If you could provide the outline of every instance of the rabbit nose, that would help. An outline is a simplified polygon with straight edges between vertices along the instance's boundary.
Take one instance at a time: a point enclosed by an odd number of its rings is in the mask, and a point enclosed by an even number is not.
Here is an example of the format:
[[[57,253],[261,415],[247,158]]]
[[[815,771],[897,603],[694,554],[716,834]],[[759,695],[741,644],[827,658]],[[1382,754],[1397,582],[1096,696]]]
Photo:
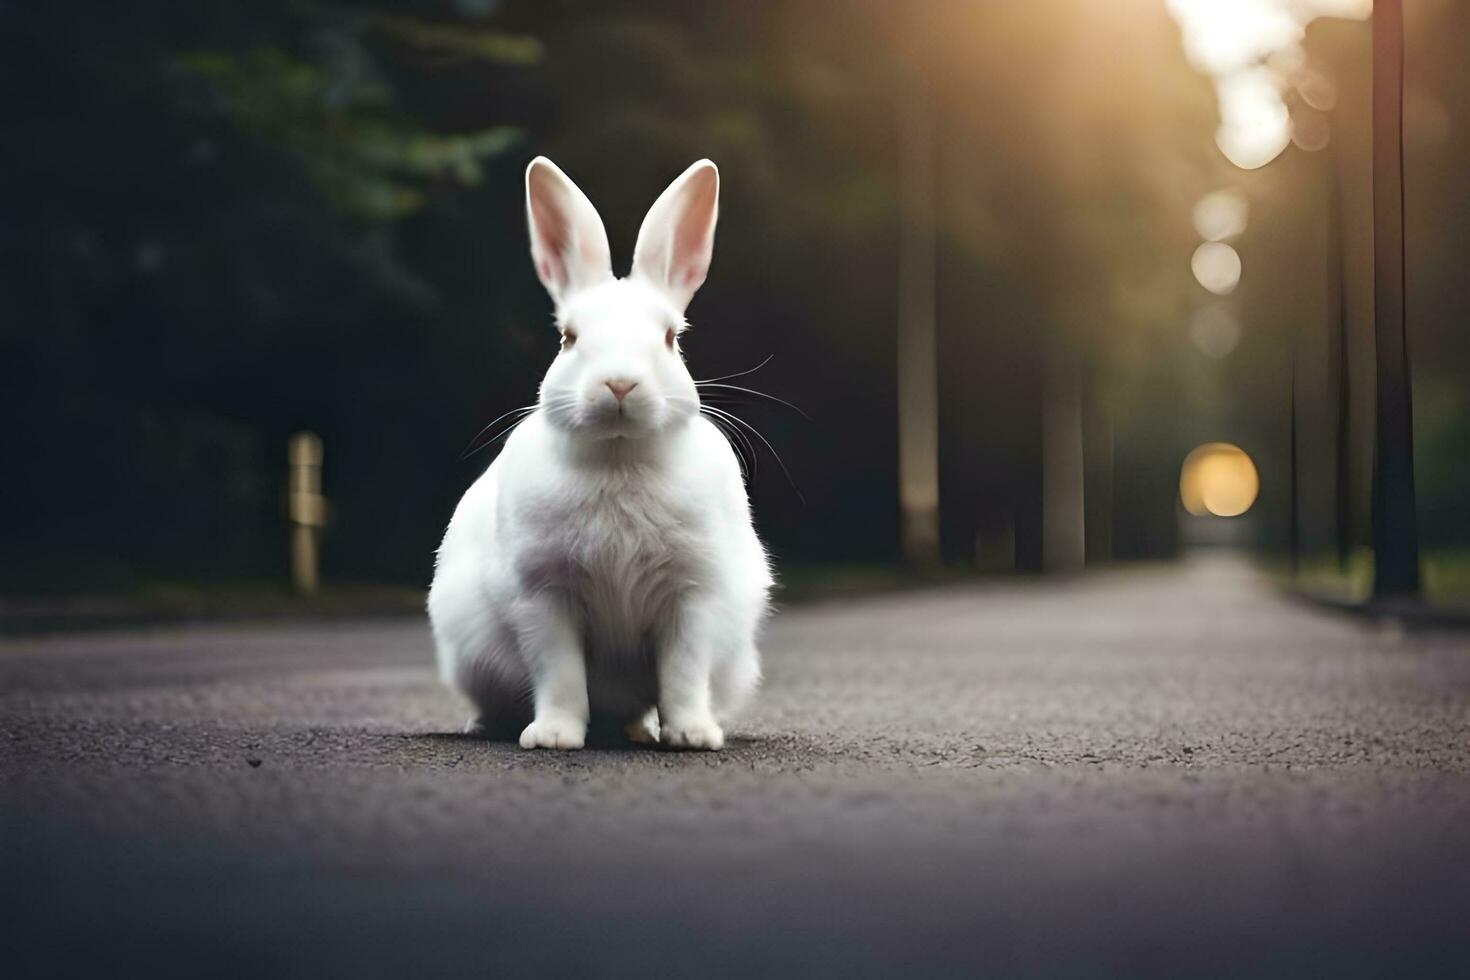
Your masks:
[[[617,401],[621,404],[629,392],[636,388],[638,383],[634,381],[618,380],[609,380],[604,383],[613,394]]]

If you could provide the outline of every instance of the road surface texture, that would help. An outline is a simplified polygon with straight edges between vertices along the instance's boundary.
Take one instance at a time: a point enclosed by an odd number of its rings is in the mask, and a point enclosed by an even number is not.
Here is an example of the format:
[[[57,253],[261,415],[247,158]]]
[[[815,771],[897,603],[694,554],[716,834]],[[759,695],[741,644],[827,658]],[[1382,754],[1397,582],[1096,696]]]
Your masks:
[[[762,698],[719,755],[604,747],[564,755],[456,736],[467,710],[435,683],[426,623],[401,620],[56,635],[0,642],[0,827],[4,976],[407,977],[992,976],[1470,976],[1470,635],[1405,632],[1326,614],[1280,596],[1242,567],[1216,561],[1162,570],[1119,572],[1062,584],[967,585],[804,607],[779,614],[765,639],[769,675]]]

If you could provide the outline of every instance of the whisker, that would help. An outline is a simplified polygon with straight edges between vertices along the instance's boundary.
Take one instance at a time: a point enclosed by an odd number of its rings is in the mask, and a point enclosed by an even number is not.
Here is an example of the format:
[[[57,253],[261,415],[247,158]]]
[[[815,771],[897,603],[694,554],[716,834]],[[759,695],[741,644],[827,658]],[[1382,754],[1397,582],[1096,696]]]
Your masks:
[[[734,451],[744,479],[748,481],[753,478],[753,469],[754,463],[753,448],[743,434],[723,420],[711,414],[704,414],[728,441]]]
[[[697,385],[708,384],[716,382],[727,381],[736,378],[746,376],[759,370],[772,360],[775,353],[769,355],[753,368],[727,375],[695,382]]]
[[[691,399],[680,396],[664,396],[666,400],[698,404],[699,411],[720,429],[735,450],[744,472],[753,479],[758,472],[758,453],[754,444],[741,428],[748,429],[761,439],[778,463],[792,488],[804,505],[804,498],[796,487],[783,461],[768,441],[747,422],[730,412],[717,406],[705,403],[698,399]],[[745,465],[747,453],[749,458],[749,466]]]
[[[461,457],[461,460],[467,459],[486,448],[507,437],[533,413],[525,413],[513,423],[500,432],[485,441]]]
[[[812,421],[811,417],[797,406],[785,400],[770,394],[741,386],[725,384],[719,384],[712,382],[697,382],[697,386],[703,388],[713,388],[749,394],[780,404],[795,411],[808,421]]]
[[[806,503],[804,496],[796,486],[793,478],[781,457],[768,440],[751,424],[737,416],[721,409],[710,406],[710,410],[743,427],[761,441],[777,462],[786,478],[788,483],[803,505]]]
[[[692,404],[696,406],[700,414],[709,419],[722,433],[735,451],[743,476],[753,478],[758,469],[757,455],[754,446],[739,428],[732,425],[716,414],[717,409],[712,406],[703,405],[699,399],[680,396],[666,395],[666,400]]]
[[[710,406],[701,407],[701,414],[708,418],[726,434],[742,463],[742,467],[752,479],[758,474],[758,454],[754,445],[741,429],[727,420],[726,414]]]
[[[484,447],[475,445],[485,433],[504,420],[518,414],[526,415],[535,411],[538,406],[533,404],[528,406],[523,406],[507,411],[486,425],[471,439],[458,459],[463,460]]]

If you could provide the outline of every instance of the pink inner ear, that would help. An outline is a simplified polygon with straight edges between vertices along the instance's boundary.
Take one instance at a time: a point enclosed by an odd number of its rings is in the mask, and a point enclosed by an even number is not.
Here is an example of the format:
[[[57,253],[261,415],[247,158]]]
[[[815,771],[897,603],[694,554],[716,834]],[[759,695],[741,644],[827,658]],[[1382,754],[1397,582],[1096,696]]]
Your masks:
[[[674,285],[688,289],[698,289],[708,274],[711,241],[717,203],[717,183],[712,171],[705,171],[693,178],[672,235],[671,278]]]
[[[548,288],[561,289],[568,285],[568,272],[564,256],[571,239],[570,218],[563,204],[555,199],[555,190],[541,180],[533,180],[531,204],[532,231],[536,247],[536,268],[541,280]]]
[[[704,282],[708,272],[708,263],[699,263],[687,265],[679,275],[679,285],[685,288],[696,288]]]

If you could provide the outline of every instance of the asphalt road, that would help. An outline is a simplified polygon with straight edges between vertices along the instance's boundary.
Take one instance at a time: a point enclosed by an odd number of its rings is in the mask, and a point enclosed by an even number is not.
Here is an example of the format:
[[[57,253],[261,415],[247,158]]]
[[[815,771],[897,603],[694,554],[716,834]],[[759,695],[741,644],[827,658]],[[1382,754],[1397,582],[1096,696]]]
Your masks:
[[[1095,577],[1061,585],[969,585],[793,609],[777,616],[765,642],[769,675],[762,698],[719,755],[604,747],[567,755],[455,736],[466,710],[434,683],[426,624],[399,620],[61,635],[0,641],[0,971],[9,976],[847,976],[1470,976],[1470,635],[1371,627],[1284,600],[1238,565],[1218,562]]]

